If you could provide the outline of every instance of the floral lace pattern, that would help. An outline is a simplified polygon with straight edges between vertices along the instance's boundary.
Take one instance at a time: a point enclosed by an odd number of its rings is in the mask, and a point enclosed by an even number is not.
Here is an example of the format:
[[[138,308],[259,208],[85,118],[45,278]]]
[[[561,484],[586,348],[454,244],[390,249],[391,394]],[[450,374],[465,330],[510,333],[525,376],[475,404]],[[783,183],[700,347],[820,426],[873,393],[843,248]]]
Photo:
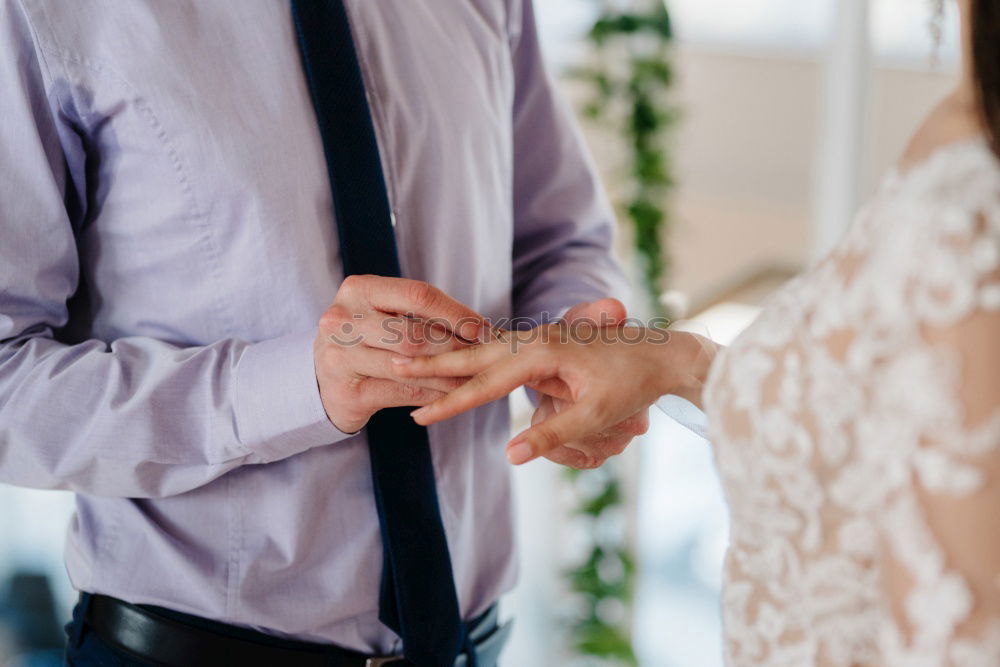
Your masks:
[[[810,665],[1000,666],[1000,166],[983,140],[952,144],[906,174],[890,173],[836,250],[775,294],[757,321],[717,360],[709,379],[705,399],[718,466],[733,518],[723,600],[728,664],[799,667]]]

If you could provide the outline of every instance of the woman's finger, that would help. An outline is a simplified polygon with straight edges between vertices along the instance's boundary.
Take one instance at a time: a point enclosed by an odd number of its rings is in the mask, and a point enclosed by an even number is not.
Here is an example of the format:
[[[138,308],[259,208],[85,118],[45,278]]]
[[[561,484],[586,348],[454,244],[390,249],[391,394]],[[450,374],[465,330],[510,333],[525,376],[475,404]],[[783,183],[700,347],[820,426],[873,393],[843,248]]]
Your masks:
[[[458,350],[431,356],[410,357],[402,356],[393,356],[392,361],[396,368],[396,373],[402,377],[470,377],[499,362],[512,354],[505,343],[496,342],[485,344],[475,345]]]
[[[476,374],[466,383],[443,398],[412,413],[413,418],[421,425],[427,425],[438,422],[506,396],[519,387],[532,380],[535,372],[526,357],[512,357],[508,362],[491,366]]]

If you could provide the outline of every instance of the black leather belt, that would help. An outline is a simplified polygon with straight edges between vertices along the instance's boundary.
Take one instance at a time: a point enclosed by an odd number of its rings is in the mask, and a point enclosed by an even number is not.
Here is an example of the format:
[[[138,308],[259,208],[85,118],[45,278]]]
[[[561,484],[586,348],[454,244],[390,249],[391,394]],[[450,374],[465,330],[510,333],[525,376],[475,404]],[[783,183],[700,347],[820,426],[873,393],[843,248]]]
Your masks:
[[[273,666],[294,667],[378,667],[410,664],[400,656],[369,656],[334,646],[282,639],[247,629],[147,606],[139,606],[101,595],[91,595],[85,616],[86,627],[103,641],[141,661],[163,667]],[[495,667],[501,650],[511,631],[510,622],[499,626],[497,608],[495,604],[489,611],[468,624],[469,636],[476,647],[476,667]],[[468,657],[463,655],[455,662],[456,667],[468,667]]]

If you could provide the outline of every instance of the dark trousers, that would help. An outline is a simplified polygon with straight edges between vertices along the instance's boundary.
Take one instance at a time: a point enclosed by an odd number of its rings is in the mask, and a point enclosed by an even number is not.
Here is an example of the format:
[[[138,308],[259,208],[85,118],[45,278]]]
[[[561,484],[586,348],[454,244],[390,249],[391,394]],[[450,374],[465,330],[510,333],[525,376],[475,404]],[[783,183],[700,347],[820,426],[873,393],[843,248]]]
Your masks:
[[[78,602],[73,611],[72,621],[64,627],[68,636],[65,660],[66,666],[79,667],[152,667],[147,663],[137,660],[114,648],[100,639],[86,627],[84,616],[86,612],[86,603],[90,596],[85,596]]]

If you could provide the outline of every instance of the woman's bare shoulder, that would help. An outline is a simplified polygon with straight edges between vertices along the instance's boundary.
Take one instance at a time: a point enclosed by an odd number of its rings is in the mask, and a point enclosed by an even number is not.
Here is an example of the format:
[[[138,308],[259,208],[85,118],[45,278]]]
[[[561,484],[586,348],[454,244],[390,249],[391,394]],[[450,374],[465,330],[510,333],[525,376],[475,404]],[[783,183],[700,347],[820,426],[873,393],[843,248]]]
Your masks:
[[[924,162],[940,150],[950,145],[974,139],[983,136],[984,130],[974,104],[957,94],[953,94],[941,101],[930,113],[911,139],[898,164],[899,172],[905,172]]]

